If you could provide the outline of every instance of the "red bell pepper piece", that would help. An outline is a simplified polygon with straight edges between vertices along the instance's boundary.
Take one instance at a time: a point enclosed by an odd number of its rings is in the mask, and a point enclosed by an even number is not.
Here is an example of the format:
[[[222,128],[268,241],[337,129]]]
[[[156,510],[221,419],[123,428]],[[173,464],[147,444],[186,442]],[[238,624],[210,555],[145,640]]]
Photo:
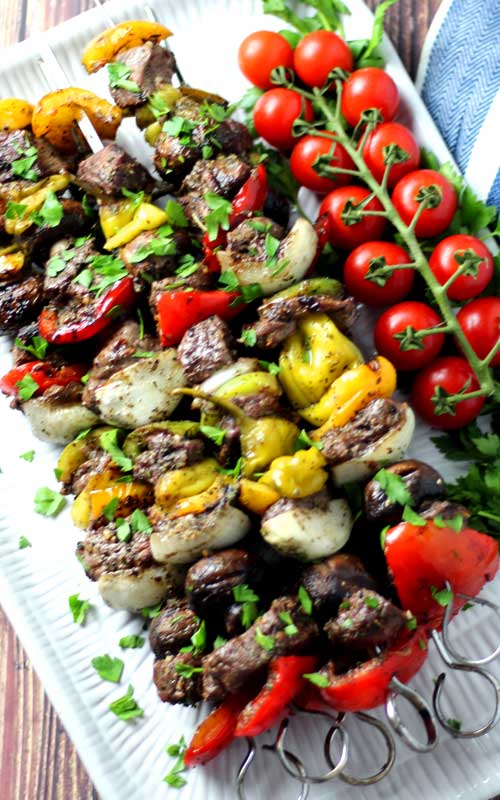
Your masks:
[[[239,714],[249,699],[246,692],[242,694],[230,696],[207,717],[198,727],[185,753],[184,760],[186,767],[190,767],[204,764],[214,758],[233,741]]]
[[[263,208],[268,193],[267,174],[264,165],[260,164],[254,169],[249,177],[232,200],[232,212],[229,216],[229,230],[233,229],[250,214]],[[207,232],[203,238],[203,250],[205,255],[204,262],[209,271],[220,272],[220,266],[215,251],[226,245],[227,235],[225,230],[219,228],[216,239],[210,240]]]
[[[135,298],[135,292],[132,277],[126,276],[115,283],[98,299],[86,306],[76,309],[75,313],[79,317],[70,323],[60,323],[58,308],[50,305],[42,310],[39,320],[39,331],[41,336],[51,343],[60,345],[67,344],[74,344],[94,337],[107,327],[113,320],[113,309],[118,308],[126,310],[133,305]]]
[[[279,720],[283,712],[294,698],[301,692],[306,682],[302,675],[314,671],[317,661],[316,656],[283,656],[275,659],[271,662],[266,683],[260,693],[244,708],[239,717],[235,733],[236,737],[256,736],[274,726]]]
[[[187,330],[195,324],[215,315],[225,320],[230,320],[244,308],[244,304],[233,304],[241,295],[237,292],[227,292],[223,290],[212,290],[208,291],[179,289],[163,292],[157,295],[156,302],[157,322],[161,343],[163,347],[173,346],[178,344]]]
[[[442,625],[445,608],[435,599],[436,591],[442,591],[447,580],[455,592],[476,596],[486,582],[492,579],[499,568],[498,545],[492,537],[467,527],[458,532],[448,527],[440,527],[430,520],[423,527],[403,522],[388,531],[385,540],[385,555],[402,607],[410,609],[420,622],[439,629]],[[458,612],[466,601],[454,597],[454,613]]]
[[[354,712],[372,709],[384,703],[390,691],[389,683],[394,676],[405,684],[417,673],[427,658],[427,640],[424,628],[419,628],[405,643],[392,646],[384,653],[345,673],[334,677],[329,687],[321,689],[321,695],[325,702],[339,711]]]
[[[324,214],[319,217],[314,226],[318,239],[315,255],[307,272],[306,276],[310,275],[315,270],[316,264],[329,240],[330,234],[330,223],[328,214]]]
[[[60,386],[64,386],[71,382],[79,382],[88,369],[82,365],[70,365],[56,366],[48,362],[36,361],[32,361],[13,368],[0,379],[0,388],[3,393],[7,395],[18,395],[19,389],[18,384],[27,374],[38,384],[39,389],[35,391],[34,396],[42,394],[49,388],[56,385]]]

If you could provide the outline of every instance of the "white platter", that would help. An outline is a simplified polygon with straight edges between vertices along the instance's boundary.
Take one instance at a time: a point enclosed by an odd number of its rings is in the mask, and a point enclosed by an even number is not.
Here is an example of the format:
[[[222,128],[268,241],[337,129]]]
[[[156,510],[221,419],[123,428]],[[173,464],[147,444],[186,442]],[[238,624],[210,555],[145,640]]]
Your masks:
[[[184,734],[188,739],[204,711],[159,704],[152,682],[152,655],[148,648],[122,653],[117,645],[121,635],[141,632],[141,620],[105,607],[73,555],[79,535],[71,523],[67,509],[56,521],[43,518],[32,512],[34,491],[41,485],[57,486],[52,476],[56,458],[56,449],[33,440],[22,414],[11,411],[5,398],[0,400],[1,439],[0,598],[94,782],[102,800],[234,800],[234,776],[245,751],[239,743],[206,768],[193,771],[184,790],[171,789],[161,780],[171,766],[164,747]],[[418,756],[399,744],[396,767],[381,784],[366,788],[351,788],[339,782],[312,788],[311,800],[379,800],[393,798],[404,800],[485,800],[500,791],[500,728],[479,740],[456,741],[443,732],[433,754]],[[260,0],[150,0],[160,20],[176,32],[171,43],[187,82],[238,100],[247,86],[235,66],[238,42],[252,30],[282,27],[277,19],[260,14]],[[39,37],[0,53],[0,85],[3,96],[17,95],[34,101],[48,90],[36,57],[49,44],[74,85],[88,85],[105,93],[104,77],[88,78],[80,64],[80,54],[86,41],[108,24],[99,9],[86,13]],[[384,49],[389,71],[397,81],[403,100],[403,118],[411,124],[421,142],[445,162],[451,158],[391,44],[385,40]],[[298,787],[266,756],[260,754],[247,800],[293,800]],[[471,653],[490,649],[500,634],[487,616],[471,611],[454,624],[458,643]],[[473,723],[487,706],[481,686],[448,678],[456,699],[449,716]],[[306,720],[291,741],[292,749],[299,750],[310,768],[317,771],[324,767],[318,760],[324,731]],[[123,694],[130,682],[145,713],[144,719],[124,724],[108,711],[109,702]],[[92,658],[103,653],[124,657],[125,670],[120,687],[100,680],[90,664]],[[353,15],[345,21],[348,39],[362,38],[370,34],[373,17],[361,0],[347,0]],[[410,451],[452,476],[454,468],[440,457],[430,441],[430,431],[421,425]],[[353,737],[363,736],[358,766],[368,772],[379,765],[377,737],[358,726]],[[75,625],[68,610],[67,597],[77,591],[95,605],[84,628]],[[429,697],[441,665],[433,646],[428,662],[413,684]],[[143,17],[140,3],[111,2],[107,8],[115,20]],[[120,141],[147,160],[147,151],[132,123],[120,135]],[[0,339],[0,375],[10,367],[9,341]],[[37,456],[31,464],[19,459],[20,454],[35,447]],[[500,584],[497,580],[484,594],[500,600]],[[33,548],[18,551],[19,535],[27,535]]]

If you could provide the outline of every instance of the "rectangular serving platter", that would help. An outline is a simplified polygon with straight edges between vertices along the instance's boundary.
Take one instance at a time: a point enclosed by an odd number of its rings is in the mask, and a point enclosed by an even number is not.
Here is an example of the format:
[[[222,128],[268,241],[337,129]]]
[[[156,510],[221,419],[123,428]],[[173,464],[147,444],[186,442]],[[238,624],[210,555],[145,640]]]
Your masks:
[[[79,751],[102,800],[166,800],[234,800],[234,777],[246,750],[240,742],[207,767],[191,772],[184,790],[171,789],[161,780],[172,765],[164,749],[184,734],[188,740],[205,710],[161,705],[152,682],[153,657],[148,647],[121,652],[117,643],[122,635],[142,632],[142,619],[111,610],[101,602],[94,584],[87,580],[73,553],[80,534],[72,525],[67,508],[56,521],[35,515],[32,497],[42,484],[57,488],[53,473],[58,449],[33,439],[25,419],[2,397],[0,401],[1,439],[0,462],[0,599],[64,724]],[[363,788],[350,787],[340,781],[311,788],[311,800],[379,800],[393,798],[404,800],[486,800],[500,791],[500,728],[478,740],[456,741],[443,731],[436,751],[419,756],[399,744],[395,769],[381,784]],[[236,55],[239,42],[252,30],[281,28],[280,21],[262,14],[260,0],[150,0],[158,19],[175,32],[171,44],[184,75],[189,84],[218,92],[234,102],[242,95],[247,85],[237,69]],[[145,17],[141,3],[110,2],[104,12],[97,8],[0,54],[0,85],[3,96],[18,96],[34,101],[54,87],[47,84],[38,58],[50,48],[68,77],[68,84],[86,86],[107,96],[105,77],[87,76],[79,61],[85,43],[114,20]],[[395,79],[402,95],[403,121],[411,125],[420,143],[435,152],[441,161],[453,160],[388,39],[382,44],[388,70]],[[299,787],[261,750],[248,789],[248,800],[295,800]],[[455,641],[469,654],[489,651],[500,634],[490,615],[471,610],[454,624]],[[450,717],[476,722],[491,704],[479,683],[449,677]],[[303,757],[311,771],[322,772],[321,747],[326,729],[308,718],[294,724],[289,746]],[[368,774],[381,766],[380,740],[356,721],[347,725],[357,746],[350,770]],[[453,477],[458,469],[438,455],[427,428],[419,424],[410,452]],[[91,666],[91,658],[104,653],[124,657],[125,669],[120,687],[101,681]],[[362,39],[370,34],[373,16],[361,0],[346,0],[353,14],[345,20],[347,39]],[[145,718],[125,724],[108,711],[109,702],[123,695],[131,683]],[[429,698],[442,666],[433,646],[427,664],[413,684]],[[147,165],[149,152],[132,121],[126,121],[118,140]],[[68,596],[77,592],[94,604],[85,627],[75,626],[68,608]],[[0,339],[0,372],[10,369],[10,340]],[[372,346],[368,316],[360,334],[366,354]],[[500,601],[500,581],[488,586],[484,596]],[[35,447],[36,455],[32,464],[21,460],[18,455]],[[26,535],[32,543],[31,549],[18,550],[19,535]],[[312,212],[312,201],[306,199],[306,207]],[[273,734],[267,734],[262,742],[270,742]]]

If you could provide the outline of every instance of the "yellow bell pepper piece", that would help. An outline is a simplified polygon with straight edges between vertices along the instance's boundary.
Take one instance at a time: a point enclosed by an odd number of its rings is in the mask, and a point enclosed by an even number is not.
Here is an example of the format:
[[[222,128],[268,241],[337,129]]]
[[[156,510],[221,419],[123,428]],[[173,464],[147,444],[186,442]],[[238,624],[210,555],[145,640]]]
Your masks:
[[[334,382],[328,391],[316,405],[300,411],[301,415],[313,425],[324,425],[310,436],[315,440],[320,439],[324,432],[332,427],[339,427],[346,424],[355,414],[370,403],[374,398],[391,397],[396,388],[397,378],[396,371],[391,363],[385,357],[380,356],[368,363],[347,371]]]
[[[11,98],[5,98],[0,100],[0,130],[3,132],[26,128],[30,126],[34,109],[33,105],[26,101],[18,98]]]
[[[104,245],[105,249],[112,250],[123,246],[131,241],[143,232],[153,230],[160,227],[168,222],[168,218],[165,212],[158,207],[150,203],[143,202],[137,209],[131,221],[125,225],[114,235],[107,239]]]
[[[25,261],[25,255],[22,251],[11,248],[5,248],[3,252],[0,252],[0,280],[8,280],[14,277],[23,268]]]
[[[286,340],[279,359],[280,371],[279,378],[289,399],[293,406],[300,409],[319,401],[333,381],[347,369],[362,363],[363,359],[359,350],[347,337],[342,334],[332,320],[326,314],[317,313],[306,315],[298,321],[297,331]]]
[[[89,433],[83,438],[77,438],[65,446],[59,457],[57,465],[59,480],[63,483],[69,482],[78,468],[86,461],[92,449],[99,446],[99,440],[102,433],[113,429],[109,426],[100,426]]]
[[[301,450],[290,456],[279,457],[272,462],[267,472],[260,478],[259,482],[275,490],[283,497],[299,499],[319,492],[324,486],[328,479],[328,474],[323,468],[327,463],[325,458],[315,446],[307,450]]]
[[[213,507],[222,499],[225,488],[230,481],[219,476],[206,490],[194,495],[177,500],[168,510],[168,518],[173,519],[191,514],[200,514]]]
[[[150,487],[146,484],[137,482],[124,483],[115,481],[119,473],[111,470],[106,470],[102,473],[91,476],[86,486],[76,499],[71,510],[71,516],[75,525],[80,528],[86,528],[101,516],[104,509],[114,498],[118,499],[119,503],[115,513],[116,517],[123,516],[130,508],[130,500],[148,501],[151,493]]]
[[[239,500],[242,505],[249,510],[254,513],[262,516],[268,508],[280,499],[281,495],[274,489],[262,483],[246,479],[241,479],[239,486]]]
[[[110,239],[133,220],[135,214],[137,209],[137,203],[131,198],[124,198],[120,200],[109,202],[103,202],[99,204],[99,218],[102,231],[106,239]]]
[[[197,464],[179,469],[168,471],[159,478],[155,486],[155,502],[165,508],[169,508],[179,500],[197,495],[210,488],[219,476],[218,465],[215,459],[205,459]]]
[[[59,192],[67,188],[70,182],[71,177],[69,173],[54,175],[48,178],[38,182],[29,187],[28,186],[8,194],[8,199],[16,202],[24,206],[22,214],[11,219],[5,218],[4,224],[6,232],[12,235],[19,235],[25,232],[33,223],[31,215],[42,207],[49,191]]]

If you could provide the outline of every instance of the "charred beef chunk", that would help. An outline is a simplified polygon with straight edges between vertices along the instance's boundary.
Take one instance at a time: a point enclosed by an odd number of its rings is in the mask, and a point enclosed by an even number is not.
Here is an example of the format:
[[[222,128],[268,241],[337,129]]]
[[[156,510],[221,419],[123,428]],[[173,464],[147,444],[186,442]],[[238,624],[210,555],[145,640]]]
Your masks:
[[[140,234],[121,249],[119,254],[127,269],[134,278],[142,278],[145,274],[154,280],[160,279],[172,274],[179,265],[179,257],[189,252],[190,246],[190,237],[182,231],[177,231],[170,237],[171,245],[165,247],[165,255],[154,255],[151,251],[151,243],[158,238],[158,231],[149,231]]]
[[[347,554],[334,554],[320,563],[309,566],[302,572],[301,583],[311,597],[315,611],[322,616],[331,616],[336,613],[341,602],[345,600],[350,594],[362,588],[373,590],[377,588],[376,583],[366,571],[361,561],[357,557]]]
[[[48,300],[52,300],[85,295],[88,290],[74,279],[83,268],[95,257],[99,254],[95,247],[95,241],[90,239],[84,241],[75,246],[75,238],[67,238],[59,240],[51,249],[46,267],[44,283],[44,297]]]
[[[406,618],[405,614],[388,600],[373,591],[361,589],[351,594],[342,602],[337,617],[327,622],[324,628],[332,645],[336,646],[340,645],[351,649],[369,649],[377,646],[387,646],[392,640],[396,638],[405,626]]]
[[[234,601],[233,588],[245,584],[249,585],[253,583],[257,573],[255,556],[243,550],[234,548],[219,552],[198,561],[189,568],[185,581],[185,590],[190,606],[199,616],[204,618],[230,606]]]
[[[200,383],[219,369],[234,362],[233,339],[229,328],[225,322],[215,315],[191,327],[184,335],[178,347],[177,356],[184,370],[187,382],[192,385]]]
[[[446,485],[440,473],[429,465],[417,460],[409,459],[386,467],[388,473],[396,475],[402,479],[412,498],[411,505],[416,508],[424,501],[430,502],[435,498],[442,498],[446,493]],[[364,511],[368,520],[378,522],[383,525],[400,522],[404,506],[389,499],[378,481],[374,479],[366,484],[364,491]]]
[[[81,402],[83,391],[83,384],[75,382],[71,382],[63,386],[53,385],[43,392],[44,401],[48,403],[69,404],[77,402]]]
[[[115,63],[125,65],[128,69],[127,81],[131,81],[137,85],[139,91],[131,91],[122,88],[110,87],[111,93],[116,104],[122,108],[138,106],[145,102],[149,96],[159,89],[162,84],[169,84],[175,71],[175,57],[171,51],[153,42],[146,42],[145,44],[127,50],[115,59]]]
[[[183,598],[175,599],[169,601],[158,616],[152,620],[149,631],[149,639],[152,650],[157,658],[163,658],[168,654],[177,654],[181,648],[191,644],[191,638],[200,626],[200,621],[189,607],[187,601]]]
[[[127,321],[118,328],[95,358],[89,374],[89,378],[83,394],[84,405],[92,406],[95,399],[95,392],[101,383],[106,380],[119,370],[135,362],[134,354],[143,351],[156,351],[160,349],[158,341],[148,336],[140,337],[140,329],[138,323],[133,321]]]
[[[280,415],[282,412],[279,396],[272,392],[266,389],[254,394],[236,396],[231,398],[232,402],[240,407],[245,413],[249,417],[256,419],[267,416]]]
[[[202,698],[202,674],[201,670],[202,664],[202,658],[189,653],[182,653],[175,656],[170,656],[155,662],[153,678],[161,701],[173,704],[196,705]]]
[[[215,149],[220,150],[226,154],[232,153],[240,156],[244,156],[253,148],[253,142],[248,130],[244,124],[233,119],[227,119],[220,124],[212,134],[210,134],[211,139],[215,145]]]
[[[217,458],[220,464],[227,466],[236,462],[240,452],[240,428],[232,416],[223,416],[219,423],[219,427],[225,431],[224,439],[221,447],[218,453]]]
[[[282,655],[296,654],[314,647],[318,636],[318,629],[312,618],[304,613],[296,597],[282,597],[273,601],[269,610],[264,614],[243,634],[231,640],[203,659],[203,699],[219,702],[228,694],[234,693],[263,671],[272,659]],[[288,624],[282,619],[283,613],[287,619],[289,615],[297,629],[296,633],[290,635],[284,632]],[[266,646],[262,647],[262,635],[270,638],[266,640]]]
[[[77,495],[84,489],[92,475],[99,474],[111,466],[112,460],[108,453],[100,450],[95,450],[93,446],[89,445],[88,450],[88,456],[85,460],[75,471],[71,479],[68,483],[63,485],[63,493],[69,493]]]
[[[331,499],[331,497],[327,489],[322,489],[321,491],[300,499],[286,498],[282,498],[270,506],[265,512],[262,518],[263,522],[281,514],[299,508],[309,510],[316,510],[314,509],[326,510]]]
[[[115,523],[110,523],[105,526],[89,532],[84,541],[78,543],[77,550],[77,556],[81,561],[86,573],[91,580],[96,581],[104,574],[118,571],[131,570],[136,573],[155,564],[151,551],[149,535],[136,533],[128,542],[120,541],[117,536]],[[131,513],[137,505],[137,501],[131,498],[131,504],[124,514]]]
[[[281,241],[285,235],[285,229],[265,217],[256,217],[242,222],[233,230],[228,232],[226,250],[230,254],[232,262],[261,262],[264,266],[269,260],[266,243],[269,236]]]
[[[319,312],[328,314],[339,328],[344,331],[349,330],[356,318],[356,307],[352,298],[340,299],[325,295],[301,295],[296,297],[280,298],[263,302],[258,311],[259,319],[255,324],[245,326],[245,329],[254,331],[257,337],[256,346],[263,349],[274,349],[296,330],[298,321],[304,314]]]
[[[236,155],[219,155],[215,160],[202,160],[198,161],[191,172],[184,180],[181,186],[179,200],[188,218],[196,224],[207,216],[209,209],[203,197],[207,193],[215,193],[227,199],[231,199],[237,192],[250,175],[250,167]]]
[[[82,161],[79,165],[76,177],[76,181],[82,189],[97,197],[122,197],[122,189],[137,192],[143,190],[147,191],[152,188],[153,180],[145,168],[118,145],[112,143],[107,145],[101,150]]]
[[[46,224],[38,226],[32,226],[29,230],[29,236],[26,237],[27,247],[32,259],[38,263],[45,260],[50,248],[54,243],[67,236],[79,236],[87,232],[88,222],[80,202],[64,198],[60,200],[63,212],[60,223],[52,226]]]
[[[13,332],[22,325],[29,323],[38,315],[43,303],[43,277],[39,275],[30,275],[17,282],[12,282],[0,287],[0,332]]]
[[[19,339],[20,343],[25,346],[29,346],[32,342],[33,337],[39,335],[38,321],[33,321],[21,327],[16,334],[16,343]],[[12,358],[13,366],[16,366],[33,361],[34,355],[16,344],[12,347]]]
[[[383,398],[379,398],[372,401],[353,418],[343,426],[329,428],[322,438],[323,446],[322,452],[329,462],[334,464],[342,463],[362,454],[401,423],[404,412],[401,405],[391,400]]]
[[[31,176],[27,181],[28,184],[54,174],[65,172],[72,172],[74,168],[74,157],[60,155],[46,140],[35,138],[32,133],[25,130],[15,130],[2,133],[0,131],[0,183],[16,180],[24,180],[27,173]],[[33,157],[37,157],[30,166],[19,164],[20,160]],[[29,150],[30,156],[26,155]]]
[[[204,451],[204,443],[199,439],[188,439],[167,430],[153,429],[145,438],[145,450],[136,457],[133,469],[134,479],[155,483],[165,471],[179,469],[191,465],[202,459]]]

